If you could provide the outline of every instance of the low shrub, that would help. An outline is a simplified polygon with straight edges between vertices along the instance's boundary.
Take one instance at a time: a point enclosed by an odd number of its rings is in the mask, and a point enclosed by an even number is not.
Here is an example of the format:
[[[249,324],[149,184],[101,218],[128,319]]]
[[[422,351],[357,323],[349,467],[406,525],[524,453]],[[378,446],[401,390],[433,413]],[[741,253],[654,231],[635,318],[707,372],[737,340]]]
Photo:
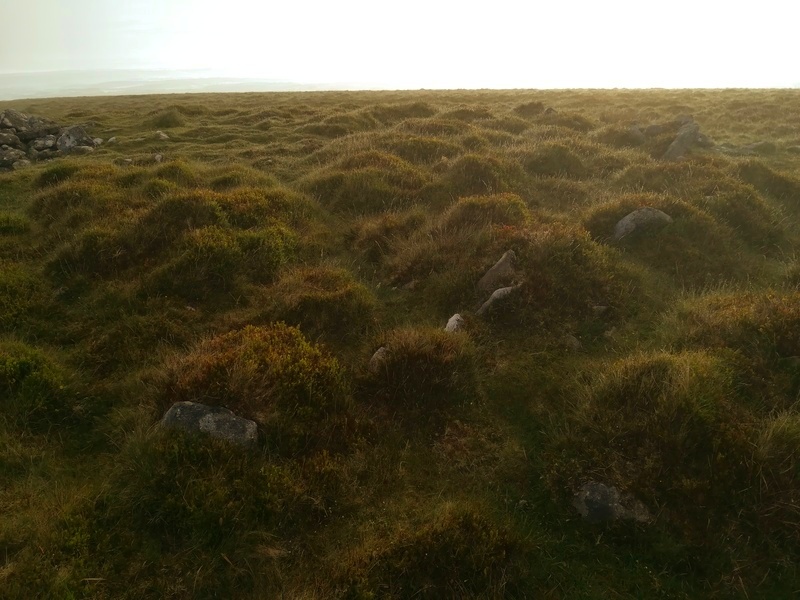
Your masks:
[[[524,564],[524,544],[514,536],[510,530],[494,523],[482,513],[472,508],[448,505],[429,521],[396,530],[391,535],[369,545],[340,569],[343,591],[347,598],[388,598],[413,597],[433,599],[447,597],[469,598],[510,597],[522,592],[522,581],[526,571]]]
[[[322,266],[297,268],[284,274],[276,285],[269,290],[268,302],[271,306],[267,313],[274,318],[298,327],[306,335],[313,338],[320,336],[330,343],[352,342],[353,338],[362,335],[375,325],[376,320],[377,300],[370,290],[360,283],[345,269]]]
[[[414,328],[392,330],[383,336],[380,345],[387,349],[382,358],[371,366],[366,385],[371,392],[394,407],[409,409],[421,409],[427,412],[444,409],[468,402],[477,397],[477,370],[474,348],[466,336],[446,332],[439,329]]]
[[[306,340],[298,329],[279,323],[262,327],[251,326],[204,340],[171,367],[165,387],[163,408],[174,402],[189,401],[224,406],[243,416],[256,420],[265,429],[268,446],[291,452],[325,444],[323,429],[349,409],[350,397],[344,371],[335,358]]]
[[[180,127],[185,125],[185,119],[182,113],[176,108],[168,108],[159,111],[152,117],[151,122],[152,126],[159,128],[167,128]]]

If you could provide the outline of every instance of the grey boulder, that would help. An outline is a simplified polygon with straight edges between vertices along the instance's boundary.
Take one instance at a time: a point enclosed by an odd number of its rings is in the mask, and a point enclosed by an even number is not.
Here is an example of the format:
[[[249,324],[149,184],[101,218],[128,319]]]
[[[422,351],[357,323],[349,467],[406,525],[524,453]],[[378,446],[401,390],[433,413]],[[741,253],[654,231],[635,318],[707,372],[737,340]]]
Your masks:
[[[7,130],[0,130],[0,146],[5,145],[14,148],[21,148],[22,144],[18,137],[12,132]]]
[[[480,292],[486,293],[499,287],[499,286],[506,285],[512,282],[516,274],[514,266],[516,259],[516,255],[513,250],[508,250],[484,275],[478,282],[477,287]]]
[[[696,142],[700,133],[698,124],[692,121],[689,121],[681,126],[676,137],[663,156],[664,160],[672,161],[681,159]]]
[[[26,142],[43,136],[44,135],[57,133],[59,129],[58,125],[50,120],[35,116],[29,115],[12,109],[8,109],[0,113],[0,128],[7,129],[12,129],[21,141]]]
[[[1,149],[0,150],[0,167],[11,167],[15,162],[26,159],[27,155],[24,151],[12,148],[6,147]]]
[[[53,135],[49,135],[37,139],[31,142],[30,147],[31,148],[36,151],[39,152],[50,149],[56,146],[57,138]]]
[[[389,354],[389,350],[384,346],[378,348],[371,358],[369,362],[368,368],[371,373],[376,373],[380,371],[387,358]]]
[[[226,408],[206,405],[188,401],[174,403],[161,420],[162,427],[181,429],[191,433],[199,432],[243,446],[252,447],[257,444],[257,426],[255,422],[238,416]]]
[[[631,520],[641,523],[647,523],[651,521],[652,517],[647,508],[639,501],[628,494],[623,493],[614,487],[590,480],[584,483],[573,497],[573,506],[581,516],[591,523],[602,523],[623,520]]]
[[[78,147],[85,147],[94,148],[94,141],[81,126],[74,126],[66,129],[58,138],[56,143],[59,150],[65,153],[73,152]]]
[[[650,207],[643,207],[632,212],[627,215],[616,224],[614,231],[613,240],[618,241],[632,234],[659,229],[673,222],[673,219],[665,213],[657,209]]]

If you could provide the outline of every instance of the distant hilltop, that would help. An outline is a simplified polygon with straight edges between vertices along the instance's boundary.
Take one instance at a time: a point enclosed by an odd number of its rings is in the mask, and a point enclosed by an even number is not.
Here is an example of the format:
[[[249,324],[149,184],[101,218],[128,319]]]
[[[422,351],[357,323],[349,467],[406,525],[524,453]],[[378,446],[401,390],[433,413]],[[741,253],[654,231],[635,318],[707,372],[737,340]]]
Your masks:
[[[101,70],[97,71],[62,71],[0,74],[0,101],[31,98],[179,93],[298,91],[380,89],[374,85],[348,82],[306,83],[254,78],[224,77],[202,71],[124,70]]]

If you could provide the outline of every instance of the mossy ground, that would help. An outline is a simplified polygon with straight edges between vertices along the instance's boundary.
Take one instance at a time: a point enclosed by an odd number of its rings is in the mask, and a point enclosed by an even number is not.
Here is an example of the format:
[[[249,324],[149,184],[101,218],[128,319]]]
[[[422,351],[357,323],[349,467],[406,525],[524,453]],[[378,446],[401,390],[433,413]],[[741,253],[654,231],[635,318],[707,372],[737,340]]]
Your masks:
[[[93,121],[95,136],[119,139],[83,158],[63,159],[0,175],[0,594],[13,598],[791,598],[800,590],[800,297],[799,156],[783,150],[800,144],[800,95],[795,91],[695,91],[411,92],[195,95],[24,101],[2,104],[65,123]],[[224,405],[258,422],[259,449],[249,453],[213,440],[164,432],[155,425],[169,404],[183,399]],[[696,148],[682,162],[659,161],[671,132],[642,141],[629,126],[668,122],[686,112],[717,142],[773,141],[779,151],[754,160]],[[648,525],[584,523],[571,506],[572,493],[589,477],[616,486],[644,502],[655,518]],[[514,249],[516,293],[486,319],[473,314],[486,298],[475,284],[509,250]],[[614,242],[614,223],[642,205],[658,208],[674,218],[664,229]],[[464,331],[445,334],[443,326],[455,311],[465,316]],[[368,359],[381,345],[389,352],[373,369]]]

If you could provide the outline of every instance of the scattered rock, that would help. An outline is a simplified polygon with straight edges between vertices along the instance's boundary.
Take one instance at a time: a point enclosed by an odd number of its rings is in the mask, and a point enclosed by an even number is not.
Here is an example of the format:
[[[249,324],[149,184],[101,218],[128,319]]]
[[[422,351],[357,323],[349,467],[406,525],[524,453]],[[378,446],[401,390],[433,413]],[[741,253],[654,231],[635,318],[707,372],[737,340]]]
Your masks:
[[[456,332],[462,330],[466,322],[460,314],[456,313],[449,319],[445,327],[445,332]]]
[[[165,133],[161,131],[157,131],[155,135],[156,139],[160,140],[161,141],[169,141],[170,137]]]
[[[20,169],[25,168],[31,165],[31,161],[30,161],[26,159],[22,159],[13,163],[12,167],[15,171]]]
[[[682,158],[696,142],[699,134],[699,127],[697,123],[690,121],[681,126],[675,139],[671,144],[663,156],[663,159],[673,161]]]
[[[161,420],[161,425],[165,427],[182,429],[190,432],[201,432],[237,444],[250,447],[256,446],[257,440],[257,426],[255,422],[238,416],[226,408],[213,406],[209,406],[198,403],[186,401],[173,404]]]
[[[547,107],[543,112],[544,115],[548,115],[557,114],[558,111],[552,107]]]
[[[98,137],[99,138],[93,138],[93,140],[95,147],[99,146],[103,144],[103,139]]]
[[[516,260],[516,255],[513,250],[507,250],[496,264],[491,267],[479,281],[477,287],[479,291],[485,293],[498,288],[498,286],[510,284],[513,280],[516,273],[514,268],[514,264]]]
[[[94,141],[85,131],[81,126],[74,126],[66,129],[58,138],[56,143],[58,150],[67,153],[74,152],[77,147],[85,147],[94,148]]]
[[[369,372],[375,373],[380,370],[382,365],[386,359],[389,353],[388,349],[384,346],[382,346],[374,353],[369,362]]]
[[[740,149],[748,153],[763,155],[774,155],[777,151],[777,147],[774,143],[767,141],[760,141],[744,146]]]
[[[116,136],[109,138],[106,143],[106,145],[113,145],[117,143],[118,141]]]
[[[487,314],[495,308],[498,302],[502,301],[515,291],[519,286],[520,285],[514,286],[501,288],[492,293],[488,300],[475,312],[478,317]]]
[[[57,138],[53,135],[49,135],[35,140],[30,144],[29,149],[32,149],[38,152],[48,150],[56,146]]]
[[[617,488],[594,481],[588,481],[582,485],[573,498],[573,506],[588,522],[599,523],[621,520],[633,520],[643,524],[651,521],[652,517],[647,508],[639,501],[628,494],[621,493]]]
[[[155,154],[153,158],[156,163],[161,163],[163,160],[163,155],[159,154]]]
[[[665,213],[657,209],[650,207],[643,207],[632,212],[619,221],[616,225],[614,231],[613,239],[617,241],[634,233],[639,233],[644,231],[658,229],[672,223],[673,219]]]

